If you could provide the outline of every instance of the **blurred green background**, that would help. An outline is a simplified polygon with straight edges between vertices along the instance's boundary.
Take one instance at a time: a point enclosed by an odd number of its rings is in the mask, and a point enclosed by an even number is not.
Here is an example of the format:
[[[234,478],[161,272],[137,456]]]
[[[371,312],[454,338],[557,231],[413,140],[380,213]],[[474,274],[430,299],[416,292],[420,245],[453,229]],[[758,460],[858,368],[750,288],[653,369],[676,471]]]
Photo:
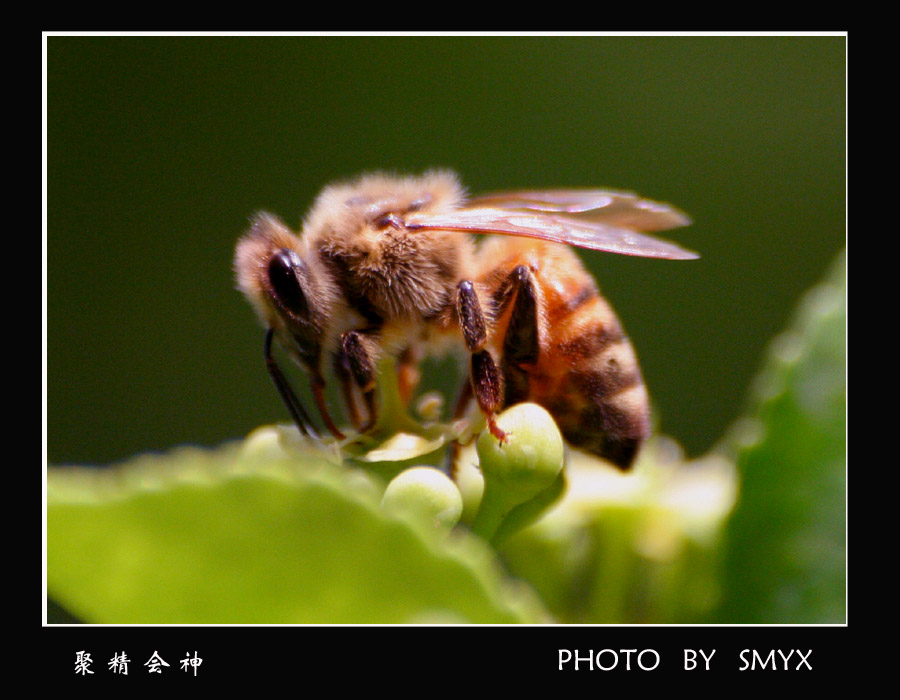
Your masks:
[[[472,192],[515,187],[596,186],[631,189],[681,207],[696,221],[671,236],[704,256],[697,262],[668,262],[590,253],[583,254],[634,340],[663,430],[682,442],[693,456],[708,450],[740,412],[768,341],[787,324],[798,295],[819,279],[845,240],[845,37],[61,37],[47,39],[47,454],[52,463],[109,463],[139,452],[185,443],[212,445],[244,435],[259,424],[289,420],[262,364],[262,331],[233,283],[233,245],[256,210],[274,211],[295,228],[322,184],[374,168],[415,173],[436,165],[455,169]]]

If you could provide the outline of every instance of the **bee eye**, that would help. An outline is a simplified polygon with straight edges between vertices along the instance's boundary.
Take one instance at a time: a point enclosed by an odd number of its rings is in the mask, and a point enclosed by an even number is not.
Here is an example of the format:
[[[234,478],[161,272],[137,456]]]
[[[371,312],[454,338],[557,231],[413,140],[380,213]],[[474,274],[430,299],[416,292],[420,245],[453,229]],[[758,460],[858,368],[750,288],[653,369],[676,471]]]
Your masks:
[[[309,308],[307,300],[300,283],[300,278],[306,274],[306,266],[302,259],[293,251],[286,249],[280,249],[270,260],[268,268],[268,275],[272,290],[278,302],[295,315],[301,317],[309,316]]]

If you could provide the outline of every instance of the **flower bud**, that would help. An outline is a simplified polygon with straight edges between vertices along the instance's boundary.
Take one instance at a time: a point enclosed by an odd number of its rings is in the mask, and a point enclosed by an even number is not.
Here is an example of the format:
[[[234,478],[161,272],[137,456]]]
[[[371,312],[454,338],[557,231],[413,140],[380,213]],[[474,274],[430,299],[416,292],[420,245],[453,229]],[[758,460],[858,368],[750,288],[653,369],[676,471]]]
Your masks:
[[[497,426],[507,434],[502,443],[487,430],[479,437],[476,447],[485,485],[481,504],[472,529],[490,540],[506,515],[515,507],[537,497],[556,482],[564,463],[565,449],[561,434],[553,419],[545,409],[531,402],[513,406],[497,417]]]
[[[451,529],[458,522],[462,512],[462,498],[456,485],[441,471],[432,467],[421,466],[406,469],[394,478],[387,486],[382,501],[382,506],[385,511],[394,515],[407,516],[427,524],[435,529]]]

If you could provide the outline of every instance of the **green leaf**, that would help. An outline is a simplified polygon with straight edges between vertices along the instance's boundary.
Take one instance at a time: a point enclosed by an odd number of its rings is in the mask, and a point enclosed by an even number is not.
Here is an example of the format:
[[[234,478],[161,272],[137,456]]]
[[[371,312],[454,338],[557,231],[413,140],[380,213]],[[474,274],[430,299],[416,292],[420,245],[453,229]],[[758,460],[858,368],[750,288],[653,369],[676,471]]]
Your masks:
[[[841,623],[845,621],[846,507],[846,261],[842,253],[824,282],[809,292],[801,304],[791,328],[773,343],[763,372],[756,385],[751,409],[732,437],[731,447],[736,452],[742,481],[739,504],[729,525],[726,579],[727,596],[716,619],[731,623]]]
[[[384,485],[364,472],[333,463],[332,455],[311,452],[297,456],[284,452],[275,430],[260,430],[238,448],[211,450],[182,449],[163,456],[146,456],[117,468],[51,468],[48,473],[47,574],[49,595],[86,623],[381,623],[452,622],[491,623],[542,622],[550,620],[539,601],[525,585],[503,578],[492,551],[479,539],[463,531],[429,533],[383,511],[379,505]]]

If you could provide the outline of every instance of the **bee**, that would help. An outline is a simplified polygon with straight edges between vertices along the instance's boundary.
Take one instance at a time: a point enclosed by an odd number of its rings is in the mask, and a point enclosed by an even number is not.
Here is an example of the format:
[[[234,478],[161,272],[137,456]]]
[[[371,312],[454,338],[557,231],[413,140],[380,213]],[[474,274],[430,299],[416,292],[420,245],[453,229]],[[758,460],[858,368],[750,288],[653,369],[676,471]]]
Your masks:
[[[547,408],[569,443],[628,469],[649,430],[649,400],[634,351],[617,317],[570,246],[651,258],[692,259],[698,255],[648,233],[683,226],[690,220],[678,209],[625,192],[590,189],[515,191],[467,198],[454,173],[433,170],[421,176],[396,177],[378,172],[324,188],[306,217],[299,237],[274,215],[259,213],[235,249],[236,282],[265,326],[264,357],[270,376],[299,430],[316,439],[320,434],[273,357],[272,338],[308,373],[312,395],[326,429],[339,440],[345,437],[330,415],[324,392],[329,365],[340,386],[350,422],[362,434],[376,425],[376,365],[382,356],[395,358],[401,397],[408,402],[419,381],[419,365],[426,356],[459,349],[468,356],[468,374],[454,411],[460,417],[474,399],[491,433],[502,442],[506,437],[494,418],[507,405],[530,400]],[[471,234],[494,234],[477,246]]]

